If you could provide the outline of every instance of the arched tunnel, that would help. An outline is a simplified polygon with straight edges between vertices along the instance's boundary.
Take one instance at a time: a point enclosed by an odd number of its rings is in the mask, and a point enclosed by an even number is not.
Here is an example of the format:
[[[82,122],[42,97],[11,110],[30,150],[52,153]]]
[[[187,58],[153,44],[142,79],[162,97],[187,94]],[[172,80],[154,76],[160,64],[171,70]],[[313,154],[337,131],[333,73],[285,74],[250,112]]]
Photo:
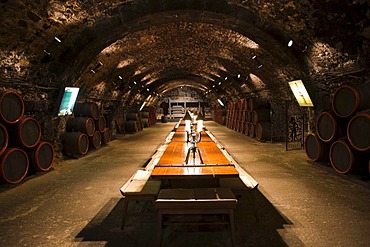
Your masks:
[[[229,241],[229,237],[209,229],[165,228],[163,238],[164,246],[198,246],[346,246],[367,246],[370,241],[368,232],[369,222],[370,123],[370,2],[366,0],[276,0],[110,0],[0,0],[0,7],[0,200],[0,246],[76,246],[156,246],[156,205],[143,207],[143,213],[138,215],[134,206],[128,208],[127,229],[119,231],[123,201],[120,189],[134,173],[151,163],[175,125],[182,123],[187,111],[205,116],[204,125],[216,142],[242,170],[252,176],[259,184],[254,200],[259,222],[253,218],[251,202],[236,194],[238,205],[236,209],[236,239]],[[80,111],[83,106],[93,107],[104,120],[104,127],[110,134],[106,141],[99,139],[99,147],[84,143],[87,149],[83,152],[65,140],[73,121],[81,117]],[[43,144],[52,154],[50,168],[31,168],[32,159],[39,154],[34,148]],[[266,109],[254,112],[261,115],[252,121],[252,109],[247,107],[254,102],[268,102]],[[15,167],[24,159],[13,156],[17,148],[30,164],[22,174]],[[27,146],[22,138],[35,138],[32,128],[38,125],[39,136],[34,146]],[[142,112],[149,111],[153,118],[144,124]],[[63,102],[71,96],[66,94],[75,88],[74,102]],[[194,187],[203,186],[205,182],[190,180]],[[132,126],[130,118],[137,113],[137,122]],[[298,93],[294,91],[300,82],[303,87]],[[6,118],[14,119],[18,113],[22,116],[13,122]],[[25,137],[20,129],[24,125]]]

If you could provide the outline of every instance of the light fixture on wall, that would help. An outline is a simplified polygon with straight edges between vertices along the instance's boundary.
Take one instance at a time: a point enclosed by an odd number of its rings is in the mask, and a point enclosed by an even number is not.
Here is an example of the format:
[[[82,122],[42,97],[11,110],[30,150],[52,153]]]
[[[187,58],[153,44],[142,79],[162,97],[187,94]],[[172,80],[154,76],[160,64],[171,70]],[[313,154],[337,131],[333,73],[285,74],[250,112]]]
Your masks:
[[[313,107],[313,104],[309,95],[304,85],[302,80],[297,80],[289,82],[289,85],[299,105],[303,107]]]
[[[142,110],[146,104],[146,102],[144,102],[141,106],[139,110],[139,111],[143,111]]]
[[[224,104],[221,99],[217,99],[218,103],[222,106],[224,106]]]

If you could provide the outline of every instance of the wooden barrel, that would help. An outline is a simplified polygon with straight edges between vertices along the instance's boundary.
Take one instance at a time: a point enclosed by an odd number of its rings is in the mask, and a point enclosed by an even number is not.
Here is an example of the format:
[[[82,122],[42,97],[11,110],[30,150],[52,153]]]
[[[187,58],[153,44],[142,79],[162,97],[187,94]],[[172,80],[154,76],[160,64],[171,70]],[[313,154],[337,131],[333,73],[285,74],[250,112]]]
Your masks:
[[[62,142],[63,146],[63,152],[68,155],[83,155],[87,153],[88,152],[89,144],[89,140],[88,136],[84,133],[78,132],[66,132],[64,134]]]
[[[89,147],[95,149],[99,149],[102,143],[102,137],[100,131],[95,131],[93,135],[90,137],[89,138]]]
[[[106,145],[110,142],[111,138],[111,132],[109,128],[105,128],[103,132],[102,133],[102,144]]]
[[[42,133],[41,132],[41,128],[40,124],[36,119],[32,117],[24,116],[18,123],[8,128],[8,130],[9,136],[13,137],[9,139],[9,143],[10,143],[16,146],[20,146],[26,148],[33,148],[37,146],[41,138]]]
[[[74,116],[81,117],[88,117],[93,119],[94,120],[98,120],[98,118],[100,114],[97,104],[93,102],[87,102],[85,103],[77,103],[74,108]]]
[[[271,122],[260,122],[255,125],[255,135],[257,140],[264,141],[270,141],[271,139]]]
[[[37,171],[46,172],[44,171],[49,171],[52,167],[54,163],[54,151],[53,147],[49,142],[41,141],[34,149],[29,151],[28,153],[31,166],[31,167]]]
[[[138,106],[132,106],[127,109],[127,112],[130,113],[139,113],[140,107],[141,106],[136,105]]]
[[[370,110],[366,110],[368,111],[360,113],[352,117],[348,124],[347,129],[347,136],[350,143],[354,148],[360,151],[370,151]]]
[[[330,150],[329,156],[330,158],[330,162],[335,171],[339,173],[344,174],[350,173],[356,171],[358,168],[358,159],[356,158],[352,148],[348,142],[346,138],[342,138],[332,143]]]
[[[3,154],[0,158],[0,179],[5,183],[12,184],[16,184],[20,182],[24,179],[27,174],[29,167],[29,160],[26,152],[19,148],[8,148]]]
[[[254,123],[249,123],[248,128],[249,128],[248,132],[250,137],[254,137],[255,135],[255,125],[252,124]]]
[[[349,117],[357,112],[361,110],[370,109],[370,84],[359,84],[357,85],[343,85],[336,90],[333,97],[332,102],[332,108],[335,114],[340,117]]]
[[[89,117],[74,117],[76,118],[71,118],[67,120],[66,128],[67,132],[81,132],[87,134],[88,136],[92,136],[95,132],[95,124],[93,119]]]
[[[245,122],[244,133],[245,135],[249,136],[249,122]]]
[[[0,124],[0,155],[5,151],[8,145],[9,137],[8,132],[4,125]]]
[[[330,144],[326,142],[324,142],[314,134],[313,133],[309,133],[306,137],[304,143],[304,147],[306,154],[311,161],[319,162],[320,161],[325,162],[329,161],[329,154]]]
[[[140,129],[138,125],[138,122],[136,121],[126,121],[125,124],[125,131],[128,133],[134,133],[139,131]]]
[[[141,120],[143,124],[143,127],[146,128],[150,126],[148,118],[142,118]]]
[[[235,131],[237,131],[238,125],[238,121],[239,120],[235,119],[233,121],[233,128],[231,128]]]
[[[343,132],[343,128],[341,123],[336,119],[334,115],[328,112],[323,112],[318,116],[316,126],[317,130],[317,134],[320,139],[325,142],[329,142],[333,141],[339,137],[345,135],[345,132]]]
[[[138,121],[140,120],[139,113],[127,113],[126,116],[126,121]]]
[[[248,104],[248,99],[244,98],[240,98],[242,99],[239,99],[240,103],[240,109],[244,111],[245,110],[247,110]]]
[[[106,127],[106,120],[104,116],[102,115],[101,114],[98,118],[98,120],[95,120],[95,129],[98,131],[102,132]]]
[[[164,114],[162,117],[161,115],[161,123],[167,123],[167,118]]]
[[[240,121],[240,127],[239,132],[244,134],[245,132],[245,121]]]
[[[254,110],[263,108],[267,109],[270,108],[270,104],[268,100],[267,99],[259,98],[250,98],[248,104],[249,111],[253,112],[252,111]]]
[[[24,102],[22,98],[16,92],[6,91],[0,91],[0,119],[5,122],[3,123],[10,124],[14,124],[21,120],[24,115]]]
[[[257,109],[252,111],[252,123],[256,125],[259,122],[269,122],[270,120],[270,110],[268,109],[260,108],[262,109]]]
[[[145,112],[143,111],[141,112],[140,113],[141,117],[144,118],[149,118],[149,114],[150,116],[149,112]]]
[[[252,112],[248,110],[247,112],[246,110],[246,122],[250,123],[251,121],[252,123]]]

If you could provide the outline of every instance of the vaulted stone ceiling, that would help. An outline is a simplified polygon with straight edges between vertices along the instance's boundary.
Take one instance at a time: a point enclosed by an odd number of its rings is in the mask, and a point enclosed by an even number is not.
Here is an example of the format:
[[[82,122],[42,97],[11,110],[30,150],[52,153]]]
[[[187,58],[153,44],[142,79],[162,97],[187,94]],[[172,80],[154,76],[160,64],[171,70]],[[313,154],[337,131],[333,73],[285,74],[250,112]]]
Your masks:
[[[238,0],[139,0],[129,1],[69,0],[47,0],[12,1],[2,0],[0,4],[1,19],[0,34],[1,80],[5,83],[18,82],[41,90],[51,88],[59,89],[67,84],[81,87],[83,96],[116,100],[128,105],[139,95],[144,101],[150,95],[156,97],[173,88],[187,85],[195,88],[212,99],[223,98],[231,100],[244,95],[253,95],[279,100],[291,97],[287,81],[304,78],[306,83],[315,91],[327,87],[328,73],[334,73],[343,68],[347,69],[345,73],[368,72],[370,30],[369,25],[370,1],[310,0],[292,1]],[[290,39],[294,45],[288,47]]]

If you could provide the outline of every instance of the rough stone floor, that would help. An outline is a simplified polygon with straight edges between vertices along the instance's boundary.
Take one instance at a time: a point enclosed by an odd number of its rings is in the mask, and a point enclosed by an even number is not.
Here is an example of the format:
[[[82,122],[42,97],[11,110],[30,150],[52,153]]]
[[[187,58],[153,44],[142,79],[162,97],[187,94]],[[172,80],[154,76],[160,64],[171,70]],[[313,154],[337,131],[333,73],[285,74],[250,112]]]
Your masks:
[[[119,189],[139,167],[145,164],[172,129],[175,123],[159,123],[136,134],[120,136],[106,146],[79,159],[70,159],[56,165],[51,172],[30,177],[17,186],[0,185],[0,246],[106,246],[147,247],[156,246],[156,210],[150,203],[142,212],[142,203],[130,203],[124,232],[120,230],[123,201]],[[259,182],[259,190],[256,195],[256,203],[260,221],[256,222],[247,197],[242,197],[235,212],[237,233],[236,232],[237,247],[262,246],[370,246],[370,183],[353,176],[344,176],[336,174],[329,166],[307,162],[307,158],[303,150],[293,151],[285,151],[285,146],[280,143],[262,143],[210,121],[206,121],[205,125],[241,166]],[[206,247],[231,246],[228,229],[198,227],[170,226],[164,229],[163,246],[190,247]]]

